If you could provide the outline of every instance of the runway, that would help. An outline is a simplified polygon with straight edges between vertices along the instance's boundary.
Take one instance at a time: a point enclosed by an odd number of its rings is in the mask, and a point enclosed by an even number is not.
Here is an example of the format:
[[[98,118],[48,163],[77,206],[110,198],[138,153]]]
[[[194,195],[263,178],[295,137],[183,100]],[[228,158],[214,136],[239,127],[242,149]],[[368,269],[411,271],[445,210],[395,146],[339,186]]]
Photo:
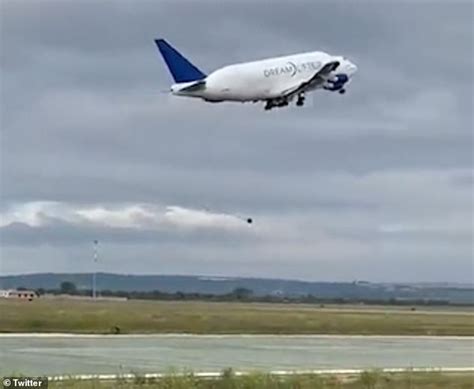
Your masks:
[[[212,335],[73,335],[51,334],[47,335],[1,334],[0,339],[0,375],[16,373],[28,375],[97,374],[152,373],[166,372],[173,368],[178,370],[189,369],[196,371],[218,371],[230,366],[238,371],[262,370],[367,369],[373,368],[474,367],[474,337],[408,337],[386,336],[330,336]]]

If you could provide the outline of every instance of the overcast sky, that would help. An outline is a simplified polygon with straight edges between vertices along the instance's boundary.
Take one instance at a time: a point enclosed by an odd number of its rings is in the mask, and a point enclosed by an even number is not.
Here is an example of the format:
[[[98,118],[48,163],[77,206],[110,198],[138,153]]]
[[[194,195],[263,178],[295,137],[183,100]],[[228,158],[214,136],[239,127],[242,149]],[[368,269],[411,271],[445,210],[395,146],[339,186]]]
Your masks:
[[[93,239],[100,240],[99,270],[119,273],[190,274],[278,277],[330,281],[444,281],[473,282],[473,3],[469,1],[230,1],[53,1],[1,0],[1,274],[91,271]],[[226,64],[318,49],[350,58],[360,69],[344,96],[324,91],[310,95],[304,108],[291,107],[264,112],[262,105],[233,103],[214,104],[166,95],[172,80],[152,40],[164,36],[206,73]],[[255,220],[251,227],[242,219],[249,216]]]

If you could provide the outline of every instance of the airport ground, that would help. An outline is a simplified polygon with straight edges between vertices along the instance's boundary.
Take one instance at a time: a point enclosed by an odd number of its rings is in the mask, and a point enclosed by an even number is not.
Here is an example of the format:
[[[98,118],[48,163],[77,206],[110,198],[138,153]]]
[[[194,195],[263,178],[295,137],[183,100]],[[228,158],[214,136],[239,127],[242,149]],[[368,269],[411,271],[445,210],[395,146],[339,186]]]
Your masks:
[[[359,375],[337,375],[330,376],[308,375],[302,375],[279,377],[258,373],[247,376],[237,377],[231,374],[225,374],[220,378],[210,380],[191,376],[183,377],[171,376],[158,380],[149,380],[139,377],[131,381],[120,380],[116,381],[77,381],[69,380],[61,382],[50,382],[49,389],[110,389],[114,388],[133,389],[245,389],[257,388],[262,389],[288,389],[292,388],[305,389],[447,389],[472,389],[474,385],[474,375],[470,373],[381,373],[374,371],[372,372],[365,372]]]
[[[336,305],[327,306],[291,304],[185,302],[142,301],[138,300],[116,301],[57,299],[39,299],[30,302],[6,299],[0,299],[0,332],[57,332],[80,333],[143,333],[246,334],[326,334],[349,335],[430,335],[474,336],[474,311],[470,308],[431,308],[413,307],[399,308],[379,306],[370,308],[354,306]]]

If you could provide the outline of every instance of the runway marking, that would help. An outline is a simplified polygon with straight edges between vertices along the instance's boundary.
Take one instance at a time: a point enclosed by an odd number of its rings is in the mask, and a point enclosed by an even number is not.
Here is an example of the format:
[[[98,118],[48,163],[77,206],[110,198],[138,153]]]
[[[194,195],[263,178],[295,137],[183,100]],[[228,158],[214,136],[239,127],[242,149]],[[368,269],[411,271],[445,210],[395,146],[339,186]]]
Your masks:
[[[134,379],[138,377],[149,379],[158,379],[167,377],[170,374],[162,373],[150,373],[139,375],[129,373],[127,374],[96,374],[68,375],[50,376],[47,380],[54,381],[77,380],[101,380]],[[289,371],[283,370],[271,371],[267,374],[278,376],[305,375],[356,375],[360,374],[371,369],[318,369],[316,370],[299,370]],[[376,370],[385,373],[406,373],[410,372],[419,373],[430,373],[434,372],[443,373],[469,373],[474,372],[474,367],[432,367],[430,368],[385,368]],[[222,372],[197,372],[192,375],[199,378],[215,379],[222,376]],[[253,373],[250,371],[238,371],[233,373],[237,376],[244,376]],[[177,373],[176,376],[184,376],[190,373]]]

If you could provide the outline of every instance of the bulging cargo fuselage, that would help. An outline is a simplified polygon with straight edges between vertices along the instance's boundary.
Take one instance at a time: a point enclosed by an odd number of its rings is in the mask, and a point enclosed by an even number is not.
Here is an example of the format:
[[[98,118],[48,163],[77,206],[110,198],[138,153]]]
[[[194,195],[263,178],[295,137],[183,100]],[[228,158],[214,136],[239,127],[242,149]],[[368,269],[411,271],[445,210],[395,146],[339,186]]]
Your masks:
[[[207,75],[203,73],[176,52],[179,57],[175,58],[166,51],[170,46],[165,42],[156,41],[176,81],[171,88],[171,93],[175,95],[199,98],[211,102],[233,101],[242,102],[251,102],[265,101],[270,108],[274,106],[283,106],[297,96],[298,101],[304,100],[304,93],[318,89],[343,93],[348,83],[357,70],[357,66],[343,56],[333,56],[327,53],[319,51],[273,58],[225,66]],[[191,67],[187,68],[186,61]],[[185,68],[189,70],[188,75]]]

